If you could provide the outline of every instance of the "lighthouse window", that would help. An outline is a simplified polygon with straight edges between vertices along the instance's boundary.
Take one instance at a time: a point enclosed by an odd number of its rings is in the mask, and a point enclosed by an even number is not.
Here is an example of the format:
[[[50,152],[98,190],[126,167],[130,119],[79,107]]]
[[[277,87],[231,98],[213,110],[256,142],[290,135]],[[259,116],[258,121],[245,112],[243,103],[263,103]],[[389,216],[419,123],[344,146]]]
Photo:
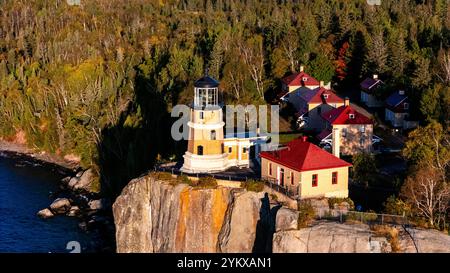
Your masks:
[[[211,132],[211,140],[216,140],[216,132],[217,131],[213,130]]]
[[[214,104],[214,99],[213,97],[214,93],[213,89],[209,89],[208,92],[208,99],[207,104],[210,105],[214,105],[215,103]]]
[[[197,154],[199,155],[203,155],[203,146],[199,145],[198,147],[197,145]]]
[[[204,112],[202,111],[198,114],[200,115],[200,119],[204,119]]]

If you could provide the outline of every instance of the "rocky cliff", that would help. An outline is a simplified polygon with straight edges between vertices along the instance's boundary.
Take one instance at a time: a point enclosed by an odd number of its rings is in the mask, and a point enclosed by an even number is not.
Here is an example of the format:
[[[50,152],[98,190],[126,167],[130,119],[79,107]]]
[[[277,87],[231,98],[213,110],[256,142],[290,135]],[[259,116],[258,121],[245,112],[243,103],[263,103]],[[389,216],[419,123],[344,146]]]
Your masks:
[[[248,192],[244,190],[224,187],[218,187],[214,189],[201,189],[182,184],[173,185],[164,181],[157,181],[150,175],[131,181],[113,205],[113,210],[116,228],[116,236],[117,252],[221,252],[225,253],[242,252],[295,252],[299,253],[316,252],[367,252],[376,253],[394,251],[387,236],[381,235],[362,224],[342,224],[335,222],[318,221],[308,228],[297,229],[298,212],[278,205],[270,204],[267,194],[263,193]],[[395,244],[400,252],[450,252],[450,236],[436,231],[412,229],[400,229]]]
[[[267,197],[262,193],[247,192],[243,190],[221,187],[214,189],[197,189],[184,184],[172,185],[163,181],[155,181],[150,175],[142,178],[131,181],[114,203],[113,208],[116,230],[117,252],[241,252],[264,251],[270,244],[265,227],[271,213]]]

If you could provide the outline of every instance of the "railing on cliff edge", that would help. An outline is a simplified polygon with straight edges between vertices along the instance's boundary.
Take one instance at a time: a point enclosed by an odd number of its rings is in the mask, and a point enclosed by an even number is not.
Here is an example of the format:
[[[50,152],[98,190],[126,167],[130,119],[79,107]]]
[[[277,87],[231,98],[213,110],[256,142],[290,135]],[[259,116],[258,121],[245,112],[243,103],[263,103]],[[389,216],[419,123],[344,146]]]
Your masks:
[[[154,171],[167,172],[173,175],[185,175],[189,177],[196,177],[198,178],[207,176],[222,180],[245,182],[252,180],[259,180],[263,182],[268,187],[294,200],[299,200],[298,187],[292,186],[280,185],[276,179],[268,177],[251,176],[243,175],[235,175],[216,173],[195,173],[197,174],[187,173],[182,171],[178,168],[173,165],[171,167],[170,165],[162,166],[164,165],[154,166]]]
[[[198,177],[196,178],[205,177],[212,177],[216,179],[232,181],[245,182],[251,180],[257,180],[260,178],[256,176],[236,175],[232,175],[216,173],[187,173],[182,171],[178,168],[174,167],[162,166],[156,166],[153,171],[165,172],[172,173],[172,175],[185,175],[189,177]]]

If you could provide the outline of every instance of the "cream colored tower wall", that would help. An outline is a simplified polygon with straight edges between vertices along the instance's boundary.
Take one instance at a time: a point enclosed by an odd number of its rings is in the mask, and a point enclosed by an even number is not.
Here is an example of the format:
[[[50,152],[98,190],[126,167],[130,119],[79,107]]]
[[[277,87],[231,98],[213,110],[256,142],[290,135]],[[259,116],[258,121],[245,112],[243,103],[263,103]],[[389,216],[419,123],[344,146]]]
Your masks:
[[[222,108],[217,107],[213,110],[191,109],[191,121],[187,124],[190,127],[188,144],[188,152],[195,154],[199,154],[199,147],[202,147],[203,151],[203,155],[208,155],[221,154],[225,152],[223,145],[224,132],[223,131],[224,123],[222,120]]]

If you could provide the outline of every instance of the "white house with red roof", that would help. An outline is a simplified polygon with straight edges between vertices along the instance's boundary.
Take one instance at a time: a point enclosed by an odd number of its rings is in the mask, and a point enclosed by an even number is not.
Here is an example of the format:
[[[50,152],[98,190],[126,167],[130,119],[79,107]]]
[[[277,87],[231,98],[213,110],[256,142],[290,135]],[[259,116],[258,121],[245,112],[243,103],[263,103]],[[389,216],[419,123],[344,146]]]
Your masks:
[[[377,89],[385,84],[384,83],[384,82],[379,79],[377,74],[372,77],[365,78],[364,81],[360,83],[361,91],[361,95],[360,99],[362,103],[363,103],[369,107],[381,107],[385,106],[383,100],[378,99],[376,95]]]
[[[286,97],[286,101],[291,104],[297,112],[296,117],[298,126],[305,129],[318,131],[320,132],[324,126],[321,114],[330,110],[341,106],[344,104],[344,100],[338,96],[335,92],[324,87],[320,86],[319,88],[311,89],[304,87],[299,88],[293,92],[289,93]]]
[[[261,177],[288,189],[291,192],[295,192],[299,198],[332,197],[338,197],[343,198],[348,197],[348,182],[349,168],[351,164],[307,141],[306,137],[300,139],[296,139],[290,142],[284,147],[278,150],[261,152]]]
[[[373,152],[372,144],[380,141],[381,139],[373,134],[373,123],[372,119],[357,111],[350,105],[348,98],[346,98],[343,106],[338,107],[327,112],[322,113],[322,117],[324,121],[325,127],[321,133],[317,135],[317,138],[320,142],[321,146],[331,146],[335,139],[339,146],[340,153],[344,155],[351,155],[362,152]]]

